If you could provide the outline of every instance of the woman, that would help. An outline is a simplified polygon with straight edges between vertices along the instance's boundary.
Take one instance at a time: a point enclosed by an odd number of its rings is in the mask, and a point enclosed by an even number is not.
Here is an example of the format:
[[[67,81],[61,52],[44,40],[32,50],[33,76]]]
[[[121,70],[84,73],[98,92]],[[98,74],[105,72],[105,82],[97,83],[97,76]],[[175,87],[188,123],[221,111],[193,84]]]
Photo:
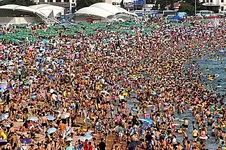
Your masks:
[[[193,133],[193,137],[194,141],[196,141],[199,134],[198,130],[196,128],[194,129],[192,135]]]
[[[6,134],[5,134],[3,129],[1,127],[0,130],[0,136],[3,140],[7,140],[7,138]]]
[[[206,130],[203,128],[201,132],[201,136],[199,138],[203,140],[207,140],[208,138],[206,134]]]

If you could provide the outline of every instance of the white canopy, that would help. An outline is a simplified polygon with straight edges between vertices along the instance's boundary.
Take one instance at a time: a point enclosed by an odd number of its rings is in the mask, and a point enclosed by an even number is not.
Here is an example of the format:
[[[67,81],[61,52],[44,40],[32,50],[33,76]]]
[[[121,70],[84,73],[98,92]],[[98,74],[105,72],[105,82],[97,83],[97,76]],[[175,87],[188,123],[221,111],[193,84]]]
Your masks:
[[[21,18],[13,17],[15,18],[11,18],[13,19],[9,21],[8,24],[28,24],[29,22],[23,17],[19,17]]]
[[[126,10],[115,6],[108,3],[96,3],[92,5],[89,7],[93,7],[102,9],[107,11],[115,15],[115,14],[122,13],[128,13],[128,11],[126,11]]]
[[[79,10],[74,14],[77,15],[91,15],[100,17],[105,18],[107,18],[109,16],[114,15],[114,14],[110,12],[100,8],[92,7],[86,7],[84,8],[83,8]]]
[[[122,2],[127,3],[133,3],[135,1],[133,0],[125,0]]]
[[[110,20],[118,17],[116,16],[119,15],[123,15],[129,18],[128,16],[135,17],[137,17],[138,16],[132,13],[131,13],[124,9],[113,5],[108,3],[96,3],[90,6],[91,7],[86,7],[81,9],[76,12],[75,13],[76,16],[80,16],[84,15],[95,16],[102,18],[104,18]]]
[[[40,15],[44,17],[46,17],[43,13],[38,10],[37,10],[24,6],[17,5],[13,4],[8,4],[10,5],[6,5],[0,6],[0,9],[4,9],[13,10],[14,12],[14,10],[26,12],[35,13]]]
[[[31,8],[35,10],[41,11],[43,13],[48,17],[50,17],[51,13],[52,13],[54,18],[55,17],[60,13],[63,13],[65,8],[58,6],[46,4],[41,4],[37,5],[33,5],[28,7]]]

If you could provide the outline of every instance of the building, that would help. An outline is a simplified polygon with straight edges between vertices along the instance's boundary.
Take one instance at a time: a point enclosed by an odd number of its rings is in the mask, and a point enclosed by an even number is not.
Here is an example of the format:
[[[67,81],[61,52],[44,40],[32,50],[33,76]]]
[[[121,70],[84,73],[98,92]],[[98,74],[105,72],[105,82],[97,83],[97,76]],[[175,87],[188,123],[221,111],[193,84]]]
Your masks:
[[[206,6],[207,9],[215,12],[225,12],[226,10],[226,0],[200,0],[200,2],[202,2],[204,6]]]
[[[76,5],[76,0],[32,0],[37,4],[49,4],[59,6],[66,8],[67,12],[69,10],[71,10],[71,11],[75,9]]]

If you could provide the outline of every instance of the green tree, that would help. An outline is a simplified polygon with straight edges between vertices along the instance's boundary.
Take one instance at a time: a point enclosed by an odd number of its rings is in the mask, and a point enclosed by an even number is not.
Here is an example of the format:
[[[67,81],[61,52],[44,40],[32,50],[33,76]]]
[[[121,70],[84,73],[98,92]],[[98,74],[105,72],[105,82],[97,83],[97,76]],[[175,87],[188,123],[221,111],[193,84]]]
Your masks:
[[[177,0],[171,0],[169,1],[170,9],[173,10],[174,10],[174,3],[179,1]]]
[[[88,7],[93,4],[95,3],[102,2],[104,1],[102,0],[77,0],[76,10],[77,9],[78,10],[84,7]]]
[[[167,5],[167,0],[156,0],[156,1],[155,6],[152,8],[156,10],[159,9],[158,7],[160,4],[160,9],[163,10],[164,10]],[[155,1],[155,0],[150,0],[151,3],[154,3]]]
[[[202,5],[204,4],[198,0],[184,0],[185,3],[188,3],[192,5],[193,6],[195,6],[195,2],[196,4],[196,5],[197,10],[201,10],[206,8]]]
[[[34,5],[35,3],[33,1],[29,0],[2,0],[0,4],[1,5],[14,4],[26,6]]]
[[[181,3],[181,5],[179,9],[179,11],[183,12],[187,12],[188,14],[193,15],[195,10],[195,7],[191,4],[186,2],[182,2],[184,3]]]
[[[155,7],[152,9],[158,9],[159,4],[160,6],[160,10],[165,10],[166,8],[166,6],[170,5],[171,6],[170,9],[174,9],[173,6],[174,3],[179,1],[177,0],[155,0],[157,1],[153,0],[148,0],[148,2],[153,3],[151,4],[155,3]]]
[[[160,5],[160,9],[163,10],[164,10],[167,5],[171,5],[170,9],[173,9],[173,3],[178,2],[178,0],[146,0],[147,4],[154,4],[154,3],[156,4],[154,8],[152,9],[158,9],[159,4]],[[184,1],[180,3],[184,4],[186,7],[186,5],[190,7],[189,10],[191,7],[189,6],[193,5],[191,6],[195,6],[195,2],[196,2],[197,10],[200,10],[205,9],[205,8],[199,0],[182,0]],[[185,9],[184,7],[183,9]],[[188,5],[189,4],[191,5]]]
[[[154,4],[155,2],[155,0],[146,0],[146,4]]]

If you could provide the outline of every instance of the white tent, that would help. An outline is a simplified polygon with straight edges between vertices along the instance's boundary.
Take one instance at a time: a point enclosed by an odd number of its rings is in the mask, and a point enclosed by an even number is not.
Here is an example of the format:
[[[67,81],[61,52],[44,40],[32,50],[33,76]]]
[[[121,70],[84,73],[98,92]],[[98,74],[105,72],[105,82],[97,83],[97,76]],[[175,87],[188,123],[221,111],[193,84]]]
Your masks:
[[[108,11],[115,15],[115,14],[122,13],[130,13],[124,9],[117,7],[108,3],[96,3],[90,6],[91,7],[99,8],[107,11]]]
[[[9,21],[8,24],[28,24],[29,22],[23,17],[18,18],[20,17],[13,17],[15,18],[11,18],[13,19]]]
[[[6,5],[0,6],[0,11],[2,9],[11,10],[15,11],[15,10],[24,12],[28,12],[37,14],[43,16],[41,17],[46,17],[45,14],[44,14],[38,10],[37,10],[24,6],[17,5],[13,4],[8,4],[10,5]]]
[[[10,23],[10,24],[14,23],[18,24],[23,23],[31,23],[33,22],[42,20],[46,22],[47,23],[54,23],[58,21],[56,18],[60,13],[64,14],[64,8],[62,7],[51,5],[47,4],[35,5],[29,7],[12,4],[8,4],[10,5],[6,5],[0,6],[0,12],[1,10],[0,19],[0,23],[2,24],[6,24]],[[16,15],[16,19],[15,17]]]
[[[77,15],[84,15],[97,16],[102,18],[106,18],[110,16],[114,15],[114,14],[110,12],[103,9],[92,7],[86,7],[84,8],[83,8],[79,10],[74,14]]]
[[[64,13],[65,8],[58,6],[51,5],[47,4],[42,4],[38,5],[33,5],[28,7],[31,8],[35,10],[41,11],[43,13],[48,17],[55,17],[60,13]],[[53,14],[53,16],[50,15]]]
[[[137,17],[137,15],[133,14],[122,8],[112,5],[108,3],[96,3],[90,6],[91,7],[86,7],[81,9],[76,12],[75,13],[75,20],[79,21],[77,20],[81,19],[82,20],[81,16],[83,15],[84,16],[93,16],[98,17],[103,19],[100,20],[106,20],[111,21],[113,19],[117,19],[117,17],[119,14],[121,18],[121,16],[126,16],[122,18],[128,18],[128,19],[132,17]],[[84,20],[85,17],[82,19]]]

